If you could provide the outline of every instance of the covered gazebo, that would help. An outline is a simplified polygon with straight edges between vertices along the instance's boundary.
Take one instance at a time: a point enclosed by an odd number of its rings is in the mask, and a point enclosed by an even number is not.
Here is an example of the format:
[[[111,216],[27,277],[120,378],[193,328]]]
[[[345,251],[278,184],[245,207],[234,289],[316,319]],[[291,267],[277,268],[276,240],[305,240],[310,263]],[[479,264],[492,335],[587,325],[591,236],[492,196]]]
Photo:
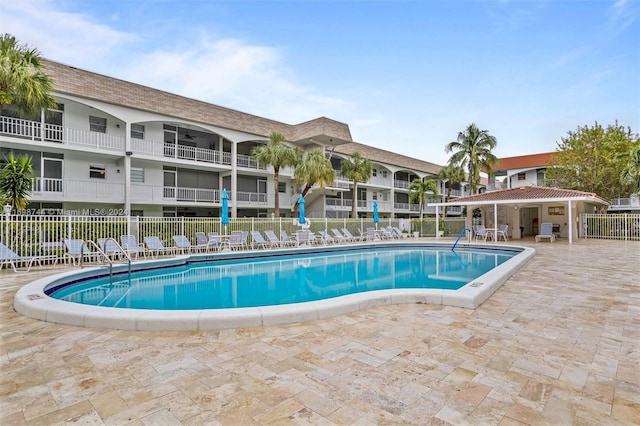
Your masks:
[[[486,228],[496,231],[500,225],[509,225],[508,231],[510,238],[519,239],[526,235],[536,235],[540,223],[554,223],[554,233],[561,237],[568,238],[569,244],[573,242],[574,235],[578,238],[580,227],[580,215],[584,213],[592,213],[605,209],[609,206],[609,202],[594,193],[572,190],[535,186],[524,186],[510,189],[491,191],[479,194],[453,199],[445,203],[430,203],[429,206],[467,206],[467,224],[470,229],[473,222],[473,212],[476,208],[482,211],[482,222]],[[436,221],[439,222],[439,209],[436,209]]]

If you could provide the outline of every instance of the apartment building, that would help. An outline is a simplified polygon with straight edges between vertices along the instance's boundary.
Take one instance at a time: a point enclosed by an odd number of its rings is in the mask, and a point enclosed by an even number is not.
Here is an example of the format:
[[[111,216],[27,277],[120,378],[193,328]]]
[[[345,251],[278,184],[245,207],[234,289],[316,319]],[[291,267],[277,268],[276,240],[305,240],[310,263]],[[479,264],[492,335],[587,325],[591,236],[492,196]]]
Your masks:
[[[494,176],[490,178],[489,189],[508,189],[526,186],[554,186],[553,183],[546,180],[546,170],[552,163],[553,152],[542,153],[500,158],[493,168]],[[636,213],[640,212],[640,198],[637,194],[633,194],[628,197],[624,197],[613,199],[608,209],[608,213]],[[502,183],[498,182],[498,178],[503,178]]]
[[[9,107],[5,107],[0,118],[0,155],[11,151],[30,154],[33,161],[35,176],[28,213],[99,215],[119,215],[216,217],[220,215],[222,188],[228,190],[231,217],[269,217],[274,211],[273,168],[257,163],[251,155],[252,148],[268,142],[268,135],[275,131],[285,135],[287,143],[304,151],[319,148],[325,151],[336,170],[336,182],[324,188],[314,187],[304,199],[308,217],[348,217],[353,202],[358,202],[358,215],[371,217],[376,199],[381,217],[407,218],[419,216],[418,206],[409,203],[409,184],[414,179],[435,178],[442,166],[354,142],[347,124],[323,117],[292,125],[169,93],[46,60],[45,69],[54,81],[54,96],[59,106],[36,117],[21,118]],[[352,184],[340,174],[341,161],[356,151],[374,163],[373,175],[368,181],[359,183],[354,195]],[[295,185],[292,168],[281,169],[278,189],[281,216],[292,217],[299,190]],[[455,196],[468,195],[458,186],[452,191]],[[445,193],[447,183],[439,182],[441,193]],[[425,207],[425,214],[435,213],[434,207]],[[441,200],[432,196],[431,202]]]

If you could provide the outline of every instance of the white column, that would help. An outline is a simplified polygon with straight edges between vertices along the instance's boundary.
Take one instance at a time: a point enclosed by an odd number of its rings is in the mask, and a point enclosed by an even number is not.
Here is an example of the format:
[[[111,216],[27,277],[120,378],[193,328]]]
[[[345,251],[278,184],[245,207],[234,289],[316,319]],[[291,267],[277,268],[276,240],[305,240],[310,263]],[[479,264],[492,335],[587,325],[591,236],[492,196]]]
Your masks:
[[[131,157],[132,153],[131,142],[131,123],[126,121],[125,126],[125,156],[124,160],[125,190],[125,201],[124,210],[130,213],[131,205]]]
[[[124,169],[124,210],[129,218],[130,217],[131,213],[131,157],[132,153],[131,134],[131,122],[125,122],[125,146]],[[128,234],[132,235],[130,218],[128,221]]]
[[[493,237],[494,243],[497,243],[497,232],[498,228],[497,221],[498,214],[497,213],[497,204],[494,204],[494,222]]]
[[[568,234],[569,244],[572,244],[573,236],[573,230],[574,224],[575,222],[573,218],[572,207],[571,201],[569,201],[568,204],[568,223],[569,227]]]
[[[436,224],[435,226],[436,230],[436,239],[439,239],[439,206],[436,206]]]
[[[238,198],[237,193],[237,143],[232,141],[231,144],[231,164],[232,168],[231,173],[231,189],[232,193],[231,214],[232,219],[237,217],[237,202]]]

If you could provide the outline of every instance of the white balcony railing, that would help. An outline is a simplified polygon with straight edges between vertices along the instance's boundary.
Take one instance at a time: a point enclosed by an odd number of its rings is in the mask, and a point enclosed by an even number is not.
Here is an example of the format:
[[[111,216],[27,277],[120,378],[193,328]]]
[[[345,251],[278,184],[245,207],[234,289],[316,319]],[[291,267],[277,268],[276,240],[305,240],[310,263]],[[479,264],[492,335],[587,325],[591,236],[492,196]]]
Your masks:
[[[267,193],[242,192],[237,192],[237,200],[238,204],[244,203],[255,204],[260,204],[264,205],[268,204],[269,199]],[[279,203],[282,204],[282,201]]]
[[[352,200],[348,199],[339,199],[327,198],[325,201],[326,206],[336,208],[345,208],[351,209],[352,205]]]
[[[250,156],[251,155],[238,154],[237,157],[237,166],[240,167],[256,169],[265,170],[267,166],[261,165],[256,161],[254,157]]]
[[[608,210],[613,210],[636,209],[640,209],[640,196],[632,196],[630,197],[615,198],[611,200],[611,204]]]
[[[163,192],[163,198],[167,200],[201,202],[219,202],[220,198],[220,191],[216,190],[199,188],[179,187],[171,187],[165,186]]]
[[[409,181],[401,180],[394,180],[394,186],[395,188],[406,189],[409,187],[410,183]]]
[[[63,193],[63,180],[55,178],[38,178],[33,179],[32,191],[36,193],[40,193],[44,192],[49,193],[51,192],[56,193]]]
[[[2,116],[0,119],[0,133],[22,138],[26,138],[35,141],[43,141],[61,143],[67,145],[87,147],[94,149],[124,151],[125,145],[125,139],[123,136],[109,135],[109,134],[76,129],[50,124],[45,124],[43,133],[41,123],[36,121],[24,120],[11,117]]]

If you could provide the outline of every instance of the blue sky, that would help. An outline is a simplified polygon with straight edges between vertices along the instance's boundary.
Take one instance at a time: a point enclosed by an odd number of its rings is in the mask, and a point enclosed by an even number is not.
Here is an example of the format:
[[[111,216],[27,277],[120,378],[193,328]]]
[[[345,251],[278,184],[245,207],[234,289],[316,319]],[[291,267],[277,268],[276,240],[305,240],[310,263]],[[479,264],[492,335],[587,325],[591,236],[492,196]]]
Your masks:
[[[551,151],[566,133],[584,125],[619,123],[640,132],[640,1],[616,0],[356,1],[311,1],[109,0],[0,0],[0,29],[37,48],[49,59],[291,124],[325,116],[349,124],[353,140],[443,165],[449,158],[443,147],[471,122],[490,132],[499,141],[495,154],[500,157]]]

